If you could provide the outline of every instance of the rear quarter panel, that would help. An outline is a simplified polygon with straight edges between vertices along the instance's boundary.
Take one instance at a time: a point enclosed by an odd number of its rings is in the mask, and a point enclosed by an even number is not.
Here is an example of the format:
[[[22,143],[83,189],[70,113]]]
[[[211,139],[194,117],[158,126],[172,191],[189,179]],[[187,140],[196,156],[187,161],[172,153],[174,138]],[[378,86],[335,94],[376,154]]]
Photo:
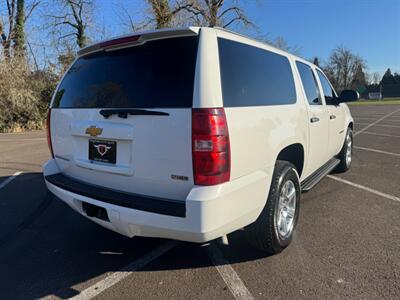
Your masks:
[[[307,136],[307,132],[304,125],[307,117],[305,110],[301,108],[301,105],[295,104],[294,105],[226,108],[225,110],[228,121],[231,151],[231,180],[260,170],[268,173],[272,173],[278,155],[280,151],[289,145],[296,143],[300,143],[305,147]]]

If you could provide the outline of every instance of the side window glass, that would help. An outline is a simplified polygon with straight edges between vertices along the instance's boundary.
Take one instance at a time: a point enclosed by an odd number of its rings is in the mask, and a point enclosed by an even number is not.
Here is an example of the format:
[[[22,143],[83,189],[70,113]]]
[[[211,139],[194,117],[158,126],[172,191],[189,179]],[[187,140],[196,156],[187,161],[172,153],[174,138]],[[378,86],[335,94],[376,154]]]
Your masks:
[[[318,86],[316,80],[315,76],[312,70],[309,66],[305,64],[300,62],[296,62],[296,65],[298,69],[304,89],[308,102],[311,105],[321,105],[322,103],[320,99],[320,95]]]
[[[218,41],[222,90],[224,106],[229,107],[257,106],[274,105],[286,105],[296,103],[296,92],[292,70],[290,63],[287,57],[281,55],[270,51],[245,44],[221,38]]]
[[[325,98],[325,101],[327,105],[331,105],[335,104],[334,99],[336,96],[328,80],[325,76],[321,71],[317,70],[318,76],[320,80]]]

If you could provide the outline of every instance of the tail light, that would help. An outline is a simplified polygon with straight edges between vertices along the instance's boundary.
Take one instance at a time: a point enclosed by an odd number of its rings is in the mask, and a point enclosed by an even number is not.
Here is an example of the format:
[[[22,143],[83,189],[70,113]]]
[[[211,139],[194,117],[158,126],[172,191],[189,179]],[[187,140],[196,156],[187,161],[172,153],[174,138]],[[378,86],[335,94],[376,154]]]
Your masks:
[[[230,177],[230,149],[229,136],[226,117],[223,108],[208,108],[204,109],[192,109],[192,153],[193,159],[194,181],[196,185],[214,185],[229,181]]]
[[[48,111],[47,116],[46,128],[47,126],[47,141],[48,145],[52,158],[54,158],[53,147],[52,149],[51,134],[51,115],[51,110],[49,107]]]

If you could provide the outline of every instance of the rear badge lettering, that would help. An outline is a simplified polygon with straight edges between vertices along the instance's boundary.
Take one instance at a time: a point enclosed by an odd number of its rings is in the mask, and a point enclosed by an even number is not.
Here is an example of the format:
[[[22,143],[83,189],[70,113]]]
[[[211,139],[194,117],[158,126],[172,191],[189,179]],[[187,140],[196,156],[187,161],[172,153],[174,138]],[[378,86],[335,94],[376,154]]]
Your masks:
[[[175,175],[174,176],[172,173],[171,178],[175,180],[188,181],[188,177],[187,176]]]

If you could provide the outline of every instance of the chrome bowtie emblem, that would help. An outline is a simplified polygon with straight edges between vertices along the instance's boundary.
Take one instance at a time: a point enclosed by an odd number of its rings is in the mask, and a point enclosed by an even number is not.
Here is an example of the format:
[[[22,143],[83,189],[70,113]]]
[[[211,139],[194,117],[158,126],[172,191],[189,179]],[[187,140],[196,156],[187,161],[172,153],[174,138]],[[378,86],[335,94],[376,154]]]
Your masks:
[[[101,134],[103,130],[102,128],[98,128],[95,126],[91,126],[86,129],[85,133],[90,135],[91,136],[97,136]]]
[[[112,148],[108,146],[103,144],[97,144],[99,145],[94,145],[94,146],[97,150],[100,155],[103,156]]]

